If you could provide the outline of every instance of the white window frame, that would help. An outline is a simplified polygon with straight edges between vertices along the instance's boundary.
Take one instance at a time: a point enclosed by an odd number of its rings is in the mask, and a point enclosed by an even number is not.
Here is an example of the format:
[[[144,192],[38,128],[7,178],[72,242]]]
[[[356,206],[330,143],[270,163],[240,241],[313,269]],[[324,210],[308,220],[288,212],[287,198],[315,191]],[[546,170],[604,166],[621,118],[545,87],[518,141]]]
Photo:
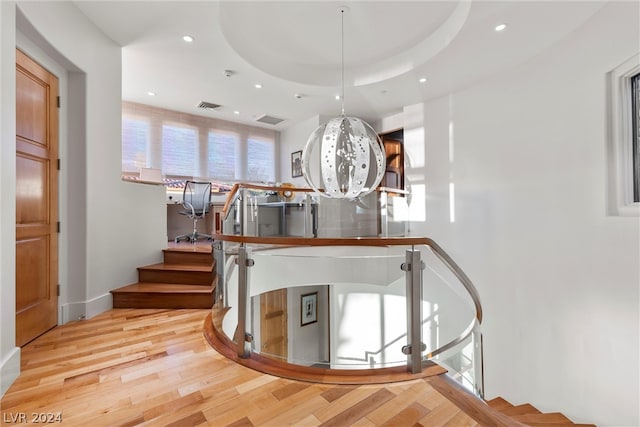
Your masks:
[[[640,72],[640,53],[633,56],[608,73],[609,104],[608,121],[608,145],[607,149],[608,173],[608,214],[615,216],[640,216],[640,202],[634,202],[633,185],[633,143],[631,78]]]

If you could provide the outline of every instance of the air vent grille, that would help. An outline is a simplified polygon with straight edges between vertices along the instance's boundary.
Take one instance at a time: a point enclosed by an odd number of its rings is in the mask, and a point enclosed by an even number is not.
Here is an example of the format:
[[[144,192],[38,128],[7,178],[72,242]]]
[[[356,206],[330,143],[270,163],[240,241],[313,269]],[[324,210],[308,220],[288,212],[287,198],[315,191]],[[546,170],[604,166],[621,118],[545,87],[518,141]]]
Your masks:
[[[204,101],[202,101],[198,106],[198,108],[205,109],[210,109],[212,110],[217,108],[221,106],[221,105],[210,102]]]
[[[267,124],[272,125],[276,125],[285,120],[283,119],[268,115],[264,115],[256,119],[256,121]]]

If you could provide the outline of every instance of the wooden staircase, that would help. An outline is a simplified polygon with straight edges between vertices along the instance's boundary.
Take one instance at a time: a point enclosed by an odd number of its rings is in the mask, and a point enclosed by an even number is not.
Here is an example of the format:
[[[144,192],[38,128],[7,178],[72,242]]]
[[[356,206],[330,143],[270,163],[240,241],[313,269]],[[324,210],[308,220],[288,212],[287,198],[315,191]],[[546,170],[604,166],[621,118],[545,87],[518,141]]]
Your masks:
[[[555,427],[577,426],[584,427],[596,427],[592,424],[576,424],[561,413],[543,413],[530,404],[514,405],[501,397],[497,397],[486,402],[473,394],[448,375],[444,374],[431,377],[426,379],[432,387],[476,421],[478,426],[489,427]]]
[[[113,298],[113,308],[212,308],[214,301],[214,292],[217,280],[214,260],[210,246],[187,245],[168,248],[163,250],[164,262],[146,266],[138,267],[138,282],[111,291]]]
[[[564,426],[596,427],[592,424],[578,424],[574,423],[568,418],[561,413],[557,412],[549,413],[543,413],[532,405],[528,404],[514,405],[507,401],[501,397],[497,397],[486,402],[489,407],[510,418],[515,422],[511,425],[520,426],[543,427]]]

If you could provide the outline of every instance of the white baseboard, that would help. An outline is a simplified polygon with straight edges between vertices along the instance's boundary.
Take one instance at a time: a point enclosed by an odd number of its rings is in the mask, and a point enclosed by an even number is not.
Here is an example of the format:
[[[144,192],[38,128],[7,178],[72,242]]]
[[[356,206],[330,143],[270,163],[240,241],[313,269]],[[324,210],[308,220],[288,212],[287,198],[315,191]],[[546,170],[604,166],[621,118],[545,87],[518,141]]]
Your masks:
[[[64,324],[70,321],[77,320],[87,319],[109,310],[113,307],[112,297],[111,293],[107,293],[87,301],[66,303],[61,306],[61,323]]]
[[[15,347],[2,361],[0,367],[0,397],[2,397],[11,385],[18,377],[20,373],[20,347]]]

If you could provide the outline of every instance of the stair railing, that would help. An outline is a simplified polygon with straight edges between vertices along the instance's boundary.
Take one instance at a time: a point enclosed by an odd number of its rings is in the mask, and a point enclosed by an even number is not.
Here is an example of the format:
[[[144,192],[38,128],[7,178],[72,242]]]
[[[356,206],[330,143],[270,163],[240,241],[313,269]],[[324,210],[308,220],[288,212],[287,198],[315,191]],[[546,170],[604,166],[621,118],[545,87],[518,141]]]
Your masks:
[[[311,190],[243,184],[236,184],[227,198],[224,209],[224,219],[227,224],[235,224],[223,228],[224,234],[214,235],[216,258],[219,266],[232,265],[237,276],[236,298],[227,298],[232,272],[219,272],[220,299],[226,307],[236,305],[238,319],[232,334],[238,357],[252,357],[247,345],[253,341],[249,319],[251,303],[252,281],[250,270],[256,263],[256,250],[268,252],[272,248],[324,248],[329,251],[334,247],[351,246],[355,248],[392,248],[405,247],[404,260],[396,267],[404,271],[406,310],[406,345],[402,346],[402,352],[406,357],[407,372],[418,373],[432,360],[445,364],[452,361],[451,365],[460,365],[460,371],[469,368],[461,366],[471,357],[473,377],[464,380],[471,384],[473,390],[482,397],[484,388],[482,356],[482,335],[480,331],[483,313],[478,292],[469,278],[450,256],[432,239],[409,237],[376,237],[340,238],[316,237],[315,218],[312,214]],[[454,337],[444,334],[438,335],[434,342],[437,346],[430,346],[428,352],[423,333],[423,305],[430,296],[424,294],[425,284],[422,276],[427,266],[424,259],[425,250],[432,254],[462,287],[473,308],[473,319]],[[302,192],[303,196],[298,196],[299,203],[304,209],[304,231],[300,237],[284,236],[259,236],[257,225],[248,226],[261,203],[256,194],[264,196],[265,192],[281,196],[283,191]],[[472,356],[462,354],[460,347],[472,343]],[[431,321],[434,328],[441,330],[441,320]],[[456,351],[461,352],[455,358],[449,354]],[[224,262],[230,257],[234,259],[233,263]],[[446,366],[453,370],[457,366]],[[329,264],[327,270],[333,269]]]

